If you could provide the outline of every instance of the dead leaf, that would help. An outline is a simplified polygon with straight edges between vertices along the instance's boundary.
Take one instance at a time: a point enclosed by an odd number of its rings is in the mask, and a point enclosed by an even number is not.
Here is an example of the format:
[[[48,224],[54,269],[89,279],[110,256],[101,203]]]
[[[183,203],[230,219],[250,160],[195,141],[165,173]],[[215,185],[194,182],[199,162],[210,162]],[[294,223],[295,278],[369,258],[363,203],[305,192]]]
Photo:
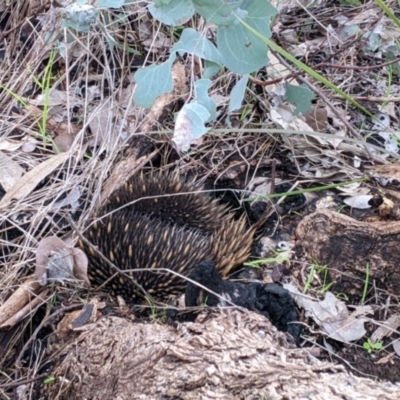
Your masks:
[[[392,345],[397,355],[400,356],[400,340],[397,340],[393,342]]]
[[[375,166],[367,166],[366,169],[370,171],[371,175],[372,175],[378,180],[381,185],[385,186],[392,183],[400,182],[400,163],[395,163],[393,164],[388,164],[384,166],[380,166],[378,170]]]
[[[387,217],[391,215],[394,207],[395,205],[393,201],[385,197],[383,199],[383,203],[378,207],[379,211],[379,215],[383,217]]]
[[[143,40],[142,43],[146,48],[147,49],[153,51],[153,52],[161,48],[169,48],[171,40],[170,37],[166,36],[163,32],[158,32],[156,36],[151,35],[148,39]]]
[[[79,186],[75,186],[67,195],[67,196],[60,200],[54,203],[54,209],[59,209],[68,206],[70,206],[72,212],[76,212],[80,204],[79,205],[79,200],[82,194],[82,187]],[[74,247],[69,244],[67,242],[68,247]]]
[[[370,189],[367,187],[361,186],[361,182],[354,182],[345,186],[336,188],[341,192],[342,192],[341,195],[352,196],[362,195],[366,195],[370,193]]]
[[[116,126],[113,123],[114,117],[112,107],[112,99],[107,99],[100,104],[88,115],[89,126],[94,137],[92,144],[97,146],[107,140],[113,132],[113,126]]]
[[[353,208],[360,209],[366,209],[371,208],[371,205],[369,204],[370,200],[374,197],[371,195],[356,195],[358,196],[348,197],[343,200],[344,203]]]
[[[42,239],[36,250],[36,265],[35,274],[38,281],[43,286],[49,282],[58,282],[62,283],[78,279],[83,281],[90,286],[87,274],[88,261],[86,255],[82,250],[68,247],[66,243],[58,237],[53,236]]]
[[[281,77],[285,77],[288,73],[287,67],[280,63],[279,59],[270,51],[268,51],[268,55],[269,61],[267,67],[266,66],[268,76],[274,79]],[[281,91],[281,83],[276,83],[278,84],[273,84],[265,86],[265,91],[270,95],[277,96],[275,95],[281,96],[277,92]],[[295,85],[299,85],[295,79],[292,83]],[[275,103],[276,107],[282,103],[277,104]]]
[[[73,311],[65,316],[60,322],[57,326],[56,331],[57,335],[61,338],[66,338],[71,335],[71,332],[81,332],[87,330],[90,326],[89,324],[95,322],[97,314],[98,306],[98,302],[94,300],[89,303],[86,303],[81,310]]]
[[[30,153],[34,151],[35,150],[38,143],[38,142],[36,139],[32,138],[28,138],[28,140],[23,143],[21,147],[21,150],[26,153]]]
[[[385,104],[383,108],[380,108],[380,111],[390,116],[394,121],[398,121],[397,111],[396,102],[389,102]]]
[[[22,146],[22,142],[20,141],[16,141],[5,139],[0,141],[0,150],[5,150],[11,152],[12,152],[18,149]]]
[[[373,312],[371,307],[367,306],[361,307],[355,307],[355,311],[350,314],[344,302],[338,299],[330,292],[326,292],[325,299],[321,301],[317,301],[299,292],[297,288],[289,283],[282,285],[292,294],[298,306],[305,309],[305,315],[313,319],[317,324],[323,328],[330,338],[346,343],[358,340],[364,336],[366,332],[363,324],[367,321],[361,316]]]
[[[54,140],[54,142],[60,152],[66,152],[71,149],[74,140],[74,136],[70,134],[66,133],[57,136]]]
[[[48,175],[52,172],[61,164],[66,161],[70,153],[60,153],[62,154],[55,155],[38,165],[20,178],[10,189],[3,198],[0,202],[0,208],[7,207],[13,199],[17,200],[21,200],[31,193],[35,188],[38,184],[41,181]]]
[[[388,354],[376,361],[375,362],[374,364],[379,365],[387,364],[387,363],[392,361],[392,360],[395,355],[394,353],[390,353]]]
[[[51,107],[61,105],[65,106],[69,105],[70,108],[83,104],[83,100],[79,97],[65,91],[61,91],[56,89],[51,89],[48,93],[44,94],[40,94],[34,99],[29,99],[29,103],[38,106],[49,106]]]
[[[5,152],[0,151],[0,168],[1,172],[0,177],[0,183],[4,190],[7,192],[20,180],[25,171],[23,168],[10,157],[4,153]]]
[[[310,111],[303,113],[303,117],[305,118],[305,122],[311,127],[313,131],[320,132],[325,132],[328,126],[327,111],[325,107],[321,105],[313,105]]]

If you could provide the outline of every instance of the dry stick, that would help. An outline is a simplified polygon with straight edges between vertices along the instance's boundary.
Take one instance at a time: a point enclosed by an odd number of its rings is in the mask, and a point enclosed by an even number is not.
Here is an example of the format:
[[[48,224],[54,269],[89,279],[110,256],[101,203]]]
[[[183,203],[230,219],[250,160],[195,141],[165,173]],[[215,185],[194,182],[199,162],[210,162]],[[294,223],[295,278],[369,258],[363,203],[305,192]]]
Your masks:
[[[342,122],[353,135],[355,137],[363,143],[363,139],[356,129],[352,127],[350,123],[338,112],[334,106],[330,101],[315,85],[311,83],[305,78],[298,76],[297,79],[301,82],[305,84],[319,96],[329,107]],[[293,70],[292,66],[288,63],[287,63],[285,59],[278,54],[274,54],[284,66],[288,69]],[[372,161],[381,161],[371,153],[368,148],[366,144],[362,144]]]
[[[314,66],[313,68],[315,69],[325,67],[323,68],[342,69],[348,70],[367,71],[372,70],[392,65],[400,61],[400,57],[395,59],[378,65],[367,66],[345,65],[327,63],[323,62]]]
[[[343,51],[355,43],[359,39],[357,39],[339,51],[330,55],[322,62],[314,65],[312,69],[317,70],[323,68],[341,69],[350,70],[357,70],[361,71],[368,70],[372,70],[392,65],[400,61],[400,57],[395,59],[378,65],[370,66],[363,66],[343,65],[326,62],[339,54],[345,52]],[[304,74],[304,71],[294,71],[285,76],[279,77],[265,81],[249,76],[249,79],[255,84],[262,86],[268,86],[276,84],[281,82],[285,80],[296,78]]]
[[[32,383],[38,380],[45,378],[49,376],[48,373],[44,373],[46,374],[39,375],[33,378],[16,381],[4,384],[0,384],[0,389],[5,389],[14,387],[18,387],[18,386],[27,384]]]
[[[37,297],[30,302],[17,312],[11,317],[6,320],[0,325],[0,329],[2,329],[15,326],[17,323],[29,316],[29,312],[36,312],[37,308],[44,303],[48,294],[48,290],[46,290],[37,295]]]
[[[397,103],[400,102],[400,97],[385,97],[365,96],[352,96],[353,99],[357,101],[361,101],[378,102],[388,103],[393,102]],[[342,99],[342,96],[336,95],[333,96],[333,97],[338,99]]]

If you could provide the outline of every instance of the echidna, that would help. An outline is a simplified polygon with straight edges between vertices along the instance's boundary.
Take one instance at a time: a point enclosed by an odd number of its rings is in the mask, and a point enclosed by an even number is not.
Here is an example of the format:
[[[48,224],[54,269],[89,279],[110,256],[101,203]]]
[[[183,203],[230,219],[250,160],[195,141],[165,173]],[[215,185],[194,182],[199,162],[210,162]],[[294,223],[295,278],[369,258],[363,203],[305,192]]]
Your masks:
[[[106,257],[121,270],[126,270],[129,277],[117,273],[97,255],[93,248],[87,246],[81,239],[78,244],[86,253],[89,259],[88,277],[96,285],[105,284],[112,294],[119,294],[129,301],[144,294],[138,288],[138,284],[148,293],[158,299],[165,299],[172,295],[182,294],[185,290],[186,282],[181,276],[188,276],[196,264],[206,260],[213,261],[218,269],[224,277],[249,257],[254,233],[252,229],[246,229],[244,219],[235,220],[228,207],[220,204],[205,193],[202,185],[192,180],[183,180],[177,173],[158,174],[140,174],[129,180],[126,184],[111,195],[106,204],[96,214],[95,221],[83,235]],[[165,268],[179,274],[167,273]]]

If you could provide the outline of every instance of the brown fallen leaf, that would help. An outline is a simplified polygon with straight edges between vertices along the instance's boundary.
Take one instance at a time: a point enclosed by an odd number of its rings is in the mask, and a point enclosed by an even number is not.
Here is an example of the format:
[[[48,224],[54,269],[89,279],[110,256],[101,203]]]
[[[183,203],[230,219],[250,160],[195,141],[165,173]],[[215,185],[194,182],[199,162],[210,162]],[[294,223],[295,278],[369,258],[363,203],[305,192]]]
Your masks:
[[[306,123],[316,132],[324,132],[327,130],[328,122],[328,117],[326,108],[323,106],[313,105],[311,110],[307,112],[303,113]]]
[[[52,236],[41,240],[36,251],[36,264],[35,275],[39,283],[44,286],[47,282],[59,282],[63,283],[67,281],[76,280],[82,280],[90,287],[90,282],[87,276],[88,259],[82,250],[76,248],[68,247],[66,243],[58,237]]]
[[[67,133],[63,133],[55,137],[54,142],[60,152],[67,152],[72,146],[75,136]]]

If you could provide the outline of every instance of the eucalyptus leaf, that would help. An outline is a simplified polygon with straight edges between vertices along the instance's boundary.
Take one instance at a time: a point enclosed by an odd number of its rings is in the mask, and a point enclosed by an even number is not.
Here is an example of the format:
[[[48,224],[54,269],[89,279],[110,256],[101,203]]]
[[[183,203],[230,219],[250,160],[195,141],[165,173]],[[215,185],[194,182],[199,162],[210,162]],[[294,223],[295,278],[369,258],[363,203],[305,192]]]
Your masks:
[[[192,0],[171,0],[168,2],[160,2],[156,4],[152,4],[148,6],[148,10],[154,18],[167,25],[174,26],[181,25],[187,22],[193,15],[195,10],[193,5]]]
[[[206,133],[209,129],[204,126],[205,122],[210,118],[210,114],[205,107],[195,101],[193,101],[182,108],[178,114],[175,125],[173,140],[179,151],[187,151],[194,140],[198,139]]]
[[[227,26],[218,26],[217,39],[218,48],[222,55],[224,64],[234,72],[242,74],[250,73],[256,71],[264,66],[268,64],[268,47],[264,41],[256,36],[245,26],[240,23],[238,24],[231,24]],[[267,1],[254,0],[256,1],[247,0],[242,2],[242,8],[248,13],[244,20],[248,25],[260,34],[267,38],[271,37],[271,32],[269,28],[270,20],[277,14],[277,10]]]
[[[249,74],[246,74],[236,83],[231,92],[231,93],[228,112],[231,113],[232,111],[240,109],[243,101],[245,92],[249,78]]]
[[[178,52],[182,56],[186,53],[193,54],[205,60],[211,61],[217,64],[222,64],[222,59],[221,55],[219,51],[212,42],[195,30],[191,28],[188,28],[183,30],[180,40],[172,48],[171,52]]]
[[[134,76],[134,80],[138,84],[134,96],[134,101],[140,106],[146,108],[150,108],[153,104],[157,97],[163,94],[171,92],[173,89],[173,82],[171,73],[172,65],[176,58],[177,57],[174,52],[167,61],[159,65],[152,65],[137,71]]]

